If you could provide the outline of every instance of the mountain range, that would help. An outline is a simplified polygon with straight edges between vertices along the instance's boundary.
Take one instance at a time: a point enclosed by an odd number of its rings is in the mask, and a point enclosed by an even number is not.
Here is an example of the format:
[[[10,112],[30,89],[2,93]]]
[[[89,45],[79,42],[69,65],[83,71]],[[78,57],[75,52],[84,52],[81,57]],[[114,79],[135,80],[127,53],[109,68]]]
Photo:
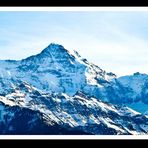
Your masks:
[[[40,53],[21,60],[0,60],[0,134],[44,134],[57,135],[61,134],[80,135],[115,135],[122,134],[126,135],[141,134],[148,134],[148,86],[148,75],[137,72],[132,75],[127,76],[117,77],[113,72],[107,72],[96,65],[91,63],[79,55],[77,51],[70,51],[64,48],[62,45],[52,43]]]

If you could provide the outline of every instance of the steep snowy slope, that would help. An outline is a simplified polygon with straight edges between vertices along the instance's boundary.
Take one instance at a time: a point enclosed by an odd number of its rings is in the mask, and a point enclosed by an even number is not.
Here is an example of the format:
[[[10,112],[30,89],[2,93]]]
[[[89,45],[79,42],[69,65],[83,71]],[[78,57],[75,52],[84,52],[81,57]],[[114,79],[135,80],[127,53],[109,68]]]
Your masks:
[[[0,85],[1,85],[0,90],[0,94],[5,94],[9,92],[15,84],[25,81],[40,89],[50,92],[61,92],[66,93],[70,95],[74,95],[78,91],[80,90],[91,95],[95,96],[99,98],[101,94],[100,91],[103,91],[104,87],[109,84],[110,80],[116,76],[112,73],[107,73],[94,64],[89,63],[86,59],[82,59],[76,51],[74,54],[72,54],[62,46],[57,44],[51,44],[39,54],[20,61],[0,61],[1,68],[0,73],[0,80],[1,78]]]
[[[25,129],[20,131],[20,133],[24,134],[31,133],[35,133],[46,134],[67,134],[67,133],[71,134],[75,133],[76,134],[100,134],[104,135],[131,134],[148,134],[148,118],[133,110],[125,106],[116,106],[106,103],[104,103],[96,98],[90,97],[81,92],[77,92],[73,97],[69,96],[63,93],[59,94],[60,93],[46,93],[33,87],[27,83],[23,83],[13,89],[11,93],[4,96],[0,96],[0,100],[1,104],[5,104],[5,110],[4,105],[0,107],[0,123],[6,127],[4,128],[8,131],[3,133],[14,133],[20,130],[18,124],[19,120],[21,120],[20,125],[22,121]],[[31,124],[32,129],[26,131],[26,133],[24,131],[28,126],[29,128]],[[56,127],[56,132],[49,129],[53,128]],[[40,129],[36,127],[41,126]],[[17,121],[17,126],[15,125]],[[4,116],[7,115],[7,118]],[[5,122],[7,123],[5,126]]]
[[[147,111],[148,111],[148,75],[139,73],[137,72],[138,73],[134,73],[134,74],[129,76],[125,76],[118,78],[118,80],[123,87],[130,89],[130,94],[129,92],[125,93],[125,97],[129,98],[128,99],[126,103],[127,104],[134,109],[135,109],[143,113]]]
[[[72,53],[67,50],[62,46],[57,44],[51,44],[40,53],[36,55],[27,58],[20,61],[13,61],[9,60],[5,61],[0,61],[0,93],[2,96],[6,95],[11,92],[13,88],[17,85],[21,84],[23,82],[27,82],[33,86],[45,92],[52,93],[65,93],[71,96],[73,96],[77,91],[81,91],[90,96],[109,102],[116,104],[126,104],[141,112],[147,111],[148,97],[148,92],[147,88],[148,84],[148,76],[145,74],[141,74],[137,73],[132,76],[128,76],[117,78],[116,75],[110,72],[108,73],[97,66],[93,64],[88,62],[87,60],[82,58],[76,51]],[[145,109],[141,111],[141,104],[145,104]]]
[[[18,106],[12,106],[7,104],[7,105],[2,102],[0,102],[0,134],[7,135],[33,135],[41,135],[47,135],[65,135],[71,135],[69,134],[75,135],[75,134],[79,135],[90,134],[79,130],[76,130],[65,128],[55,123],[54,121],[48,118],[47,119],[45,114],[38,112],[40,111],[30,110],[30,109]]]

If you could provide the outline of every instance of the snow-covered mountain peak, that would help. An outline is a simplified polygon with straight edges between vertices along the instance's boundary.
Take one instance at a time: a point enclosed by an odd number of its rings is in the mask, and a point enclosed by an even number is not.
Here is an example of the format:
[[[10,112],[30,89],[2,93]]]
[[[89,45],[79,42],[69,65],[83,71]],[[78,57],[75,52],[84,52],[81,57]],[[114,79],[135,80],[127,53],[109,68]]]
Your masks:
[[[41,53],[41,54],[45,53],[43,54],[48,53],[49,54],[53,52],[54,53],[58,52],[56,53],[60,52],[67,51],[63,46],[58,44],[52,43],[48,45]]]
[[[108,73],[96,65],[88,62],[87,59],[82,58],[77,51],[73,51],[65,49],[62,45],[52,43],[40,53],[29,57],[20,61],[8,62],[10,61],[1,61],[1,70],[0,74],[2,78],[0,85],[1,86],[0,93],[8,92],[11,88],[12,85],[18,83],[27,82],[37,88],[45,91],[61,93],[68,93],[68,95],[74,95],[77,91],[81,91],[91,96],[91,95],[96,96],[100,95],[99,89],[108,84],[110,80],[115,78],[115,75],[111,73]]]
[[[42,52],[36,55],[28,57],[28,58],[22,60],[21,62],[21,66],[24,66],[20,69],[34,70],[32,71],[39,69],[37,68],[41,68],[45,67],[47,70],[50,67],[57,69],[66,68],[66,67],[70,68],[78,62],[76,58],[77,58],[74,53],[75,52],[71,52],[66,49],[61,45],[53,43],[50,44],[50,45],[45,48]]]
[[[62,57],[62,58],[66,57],[64,58],[69,58],[70,56],[74,56],[69,52],[71,51],[69,51],[63,47],[63,46],[59,44],[52,43],[44,49],[39,55],[42,56],[49,57],[47,56],[54,58],[58,58],[58,59]]]
[[[119,77],[118,80],[121,84],[128,87],[132,89],[135,93],[136,94],[140,95],[142,92],[144,88],[143,86],[146,85],[147,88],[148,76],[146,74],[142,74],[142,73],[137,72],[132,75]]]
[[[114,105],[112,104],[138,103],[139,99],[143,103],[148,104],[148,76],[144,74],[136,73],[130,76],[126,76],[118,78],[111,72],[107,72],[96,65],[88,61],[80,56],[77,51],[71,51],[66,49],[61,45],[52,43],[40,53],[19,61],[4,60],[0,62],[0,110],[5,108],[8,109],[14,108],[13,112],[19,110],[23,116],[24,107],[26,112],[35,111],[35,115],[40,112],[40,116],[47,119],[47,123],[51,121],[63,127],[76,129],[93,134],[123,134],[146,133],[148,132],[147,128],[148,122],[146,117],[135,111],[123,106]],[[0,119],[3,117],[0,113]],[[109,102],[111,103],[104,103]]]

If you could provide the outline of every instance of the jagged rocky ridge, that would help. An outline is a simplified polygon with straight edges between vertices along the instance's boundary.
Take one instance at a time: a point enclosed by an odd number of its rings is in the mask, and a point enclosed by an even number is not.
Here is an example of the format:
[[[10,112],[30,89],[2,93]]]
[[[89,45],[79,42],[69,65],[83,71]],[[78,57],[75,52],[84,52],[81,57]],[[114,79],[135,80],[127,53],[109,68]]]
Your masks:
[[[10,60],[0,61],[0,90],[1,100],[8,100],[5,102],[9,107],[13,101],[13,106],[15,106],[23,108],[27,108],[34,111],[39,109],[39,105],[31,105],[32,102],[38,103],[44,101],[44,105],[46,109],[51,103],[54,98],[56,100],[54,106],[58,105],[57,99],[60,101],[64,93],[69,98],[74,99],[77,92],[81,92],[85,95],[82,98],[87,102],[86,100],[90,100],[90,102],[96,104],[90,99],[95,98],[100,102],[100,99],[104,101],[112,103],[121,105],[125,104],[137,110],[140,108],[141,103],[146,105],[144,110],[139,110],[144,113],[147,109],[147,90],[148,78],[146,74],[135,73],[133,76],[128,76],[117,78],[116,75],[110,72],[108,73],[97,66],[91,63],[84,59],[75,51],[72,53],[64,48],[63,46],[56,44],[51,44],[40,53],[40,54],[32,56],[22,60],[18,61]],[[84,118],[80,118],[81,122],[79,122],[79,125],[72,127],[90,134],[124,134],[143,133],[147,133],[147,117],[136,113],[135,117],[130,117],[130,115],[125,115],[131,119],[129,125],[134,126],[133,130],[131,129],[124,129],[111,118],[118,128],[122,128],[119,131],[109,132],[111,130],[104,130],[109,126],[105,125],[99,124],[101,119],[95,124],[90,123],[88,119],[85,125],[81,126],[83,119]],[[25,106],[23,105],[23,101],[19,100],[17,104],[17,99],[8,97],[16,93],[18,87],[19,91],[22,91],[20,86],[25,84],[29,84],[25,86],[36,88],[34,89],[39,90],[44,94],[37,93],[27,106],[25,100]],[[104,114],[100,115],[97,109],[95,108],[96,111],[90,107],[81,103],[82,108],[88,112],[93,112],[92,114],[94,117],[97,113],[100,117],[104,118]],[[29,92],[25,92],[23,96],[18,97],[27,99],[32,98],[33,94]],[[94,131],[98,128],[99,132],[87,131],[93,125]],[[142,120],[142,126],[144,126],[144,130],[138,125],[140,120],[139,119],[140,117]],[[121,125],[124,125],[122,121],[127,122],[126,117],[124,121],[119,113],[119,115],[121,118]],[[61,103],[62,109],[66,109],[66,105],[63,103]],[[127,110],[123,109],[123,113],[129,112],[129,107]],[[73,114],[78,112],[80,111],[74,109]],[[52,98],[47,101],[48,95]],[[63,120],[68,120],[66,115]],[[123,107],[117,107],[117,110],[121,110],[118,108],[125,108]],[[90,113],[87,118],[91,118]],[[138,122],[135,122],[136,118],[138,118]],[[67,123],[70,128],[71,129],[70,123]],[[110,116],[107,112],[106,117]],[[44,96],[47,92],[47,95],[44,99]],[[79,103],[78,98],[77,101],[72,101]],[[110,122],[114,127],[114,123]],[[61,126],[61,122],[60,125],[57,121],[57,124]],[[47,110],[50,112],[51,108]],[[58,97],[59,93],[61,95]],[[41,110],[38,111],[41,113]],[[6,102],[10,102],[7,104]],[[131,130],[132,132],[128,131]]]
[[[148,118],[133,110],[125,106],[112,105],[107,103],[103,103],[102,101],[92,97],[90,97],[85,94],[81,92],[77,92],[73,97],[69,96],[63,93],[46,93],[39,90],[27,83],[23,83],[14,89],[13,89],[11,93],[4,96],[0,96],[0,122],[1,127],[0,132],[2,134],[63,134],[82,134],[111,135],[126,134],[124,135],[139,134],[147,134],[148,130]]]
[[[148,88],[147,90],[148,82],[148,76],[145,74],[135,73],[134,75],[117,78],[116,75],[110,72],[108,73],[97,66],[93,64],[88,62],[87,60],[82,58],[77,52],[71,53],[62,46],[57,44],[51,44],[40,53],[40,54],[32,56],[23,60],[19,61],[10,60],[0,61],[0,94],[3,95],[8,93],[12,88],[12,87],[21,82],[25,81],[31,84],[39,89],[50,92],[61,92],[66,93],[69,95],[74,95],[77,91],[81,91],[91,96],[102,99],[102,100],[117,104],[133,104],[134,109],[138,109],[141,108],[141,104],[146,107],[142,110],[137,111],[143,112],[147,111],[148,105],[147,107],[148,101]]]

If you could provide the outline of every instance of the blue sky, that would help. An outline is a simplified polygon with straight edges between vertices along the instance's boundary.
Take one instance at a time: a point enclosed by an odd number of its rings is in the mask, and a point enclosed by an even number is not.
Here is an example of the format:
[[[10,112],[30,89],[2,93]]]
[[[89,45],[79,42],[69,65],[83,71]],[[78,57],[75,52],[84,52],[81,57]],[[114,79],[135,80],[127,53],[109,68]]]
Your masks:
[[[20,59],[25,58],[31,55],[39,53],[42,50],[52,42],[62,44],[66,48],[70,50],[77,50],[81,56],[96,64],[107,71],[111,71],[117,74],[117,76],[126,75],[131,74],[138,71],[142,73],[148,73],[147,62],[148,64],[148,11],[140,12],[133,11],[129,12],[125,11],[117,12],[119,11],[111,12],[107,11],[85,12],[38,12],[13,12],[4,12],[0,11],[0,59]]]

